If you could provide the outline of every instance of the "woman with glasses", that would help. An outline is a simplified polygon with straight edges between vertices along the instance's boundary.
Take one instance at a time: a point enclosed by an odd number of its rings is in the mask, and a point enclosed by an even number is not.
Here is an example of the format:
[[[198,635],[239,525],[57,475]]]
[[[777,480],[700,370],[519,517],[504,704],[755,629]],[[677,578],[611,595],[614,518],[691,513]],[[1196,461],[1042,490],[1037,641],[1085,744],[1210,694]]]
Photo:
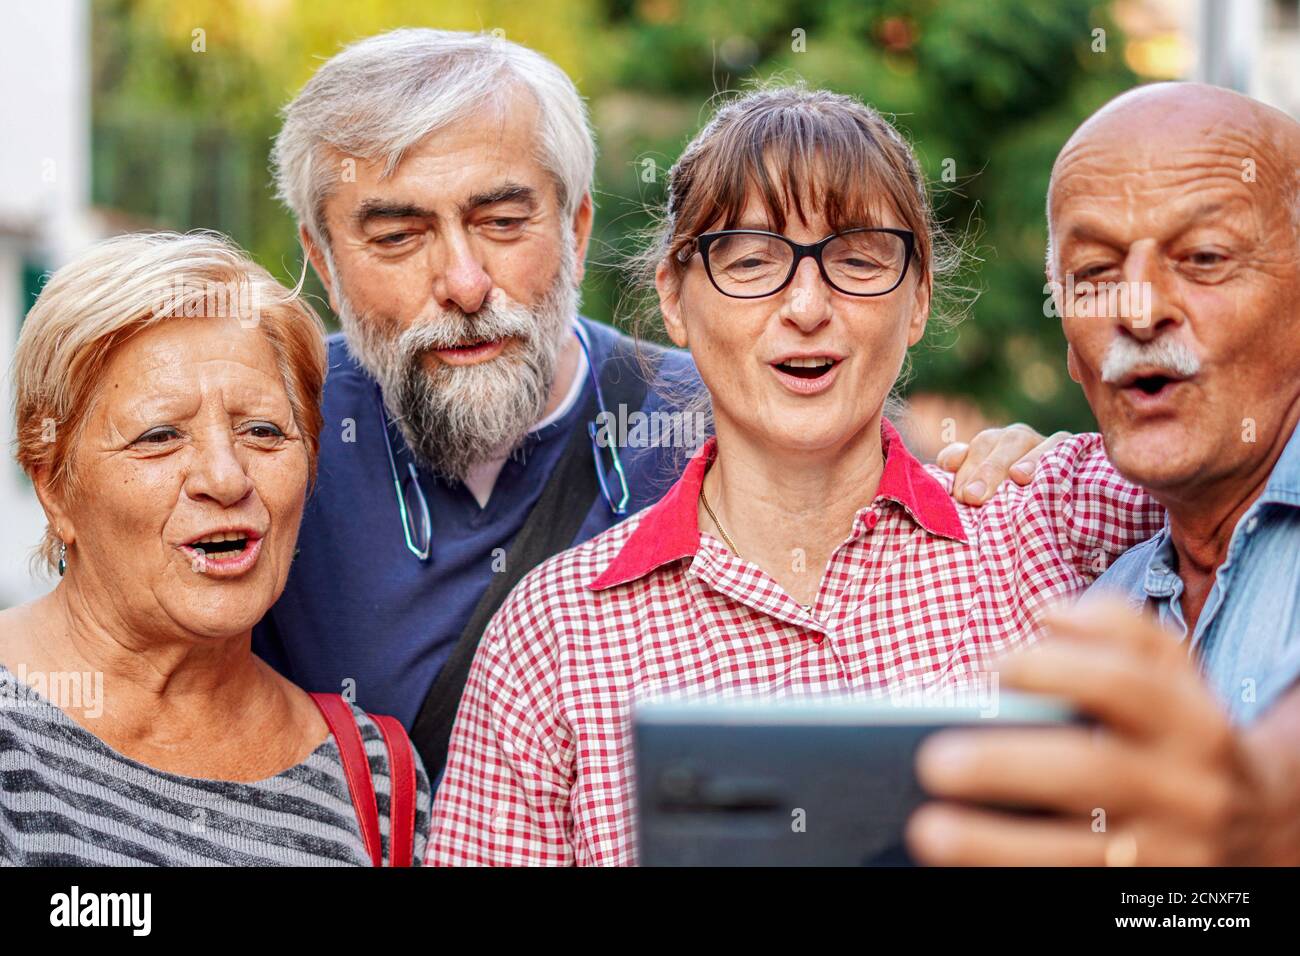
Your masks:
[[[902,138],[879,114],[850,97],[790,87],[751,93],[722,108],[675,164],[652,262],[659,309],[672,340],[693,353],[716,430],[663,500],[600,536],[541,565],[516,588],[485,633],[458,714],[446,776],[436,798],[430,860],[442,864],[621,864],[635,861],[632,766],[626,717],[633,699],[664,693],[789,696],[942,692],[978,680],[991,657],[1028,641],[1049,602],[1079,592],[1118,554],[1156,532],[1159,509],[1110,470],[1097,435],[1073,437],[1046,454],[1029,486],[1005,485],[981,510],[951,500],[944,474],[913,459],[883,412],[909,349],[923,337],[936,287],[952,260],[933,221],[919,164]]]

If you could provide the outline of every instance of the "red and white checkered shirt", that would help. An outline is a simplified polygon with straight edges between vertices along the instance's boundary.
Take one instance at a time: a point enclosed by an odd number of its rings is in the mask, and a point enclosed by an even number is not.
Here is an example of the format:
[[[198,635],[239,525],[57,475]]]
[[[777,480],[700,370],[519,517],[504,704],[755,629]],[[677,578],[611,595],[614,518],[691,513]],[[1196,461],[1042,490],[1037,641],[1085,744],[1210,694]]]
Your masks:
[[[447,771],[436,798],[428,861],[436,865],[630,864],[635,862],[634,780],[628,716],[632,700],[673,692],[784,697],[819,693],[858,694],[905,686],[929,692],[976,677],[994,655],[1032,640],[1040,616],[1054,600],[1078,593],[1119,554],[1155,533],[1164,521],[1159,505],[1112,470],[1098,435],[1077,435],[1045,455],[1029,487],[1006,483],[982,509],[957,503],[949,495],[951,476],[916,461],[887,422],[882,426],[886,457],[877,495],[856,514],[849,538],[833,553],[811,610],[807,612],[765,572],[698,529],[697,500],[716,442],[705,444],[664,499],[591,540],[543,563],[524,578],[489,624],[471,668],[452,737]]]

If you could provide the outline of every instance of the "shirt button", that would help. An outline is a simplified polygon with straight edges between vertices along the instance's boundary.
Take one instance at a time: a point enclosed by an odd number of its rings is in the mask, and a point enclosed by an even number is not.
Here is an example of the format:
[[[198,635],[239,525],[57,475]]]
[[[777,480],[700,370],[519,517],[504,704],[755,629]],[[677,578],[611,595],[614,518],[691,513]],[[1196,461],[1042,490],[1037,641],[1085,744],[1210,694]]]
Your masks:
[[[1252,516],[1248,521],[1246,527],[1246,532],[1249,534],[1253,534],[1257,527],[1259,520],[1257,516]]]
[[[498,813],[493,819],[491,825],[493,831],[499,833],[505,830],[507,825],[507,819],[504,814]]]

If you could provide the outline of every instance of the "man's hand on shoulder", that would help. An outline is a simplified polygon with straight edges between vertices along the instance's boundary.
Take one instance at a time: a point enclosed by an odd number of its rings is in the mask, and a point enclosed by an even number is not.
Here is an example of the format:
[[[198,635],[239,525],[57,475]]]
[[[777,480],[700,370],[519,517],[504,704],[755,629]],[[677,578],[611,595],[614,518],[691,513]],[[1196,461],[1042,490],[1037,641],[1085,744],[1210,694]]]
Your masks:
[[[968,443],[954,443],[945,447],[936,458],[936,465],[955,474],[951,493],[954,499],[972,505],[981,505],[988,501],[1002,482],[1008,478],[1023,486],[1030,483],[1042,455],[1072,435],[1061,430],[1046,438],[1027,424],[1014,423],[1005,427],[981,431]]]

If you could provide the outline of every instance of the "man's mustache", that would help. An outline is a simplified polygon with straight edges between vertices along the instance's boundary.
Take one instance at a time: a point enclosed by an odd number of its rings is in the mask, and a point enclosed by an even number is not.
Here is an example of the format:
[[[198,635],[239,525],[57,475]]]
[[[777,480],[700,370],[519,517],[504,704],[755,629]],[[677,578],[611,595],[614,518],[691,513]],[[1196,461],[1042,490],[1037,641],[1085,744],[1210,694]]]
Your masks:
[[[1185,343],[1171,335],[1164,335],[1149,342],[1142,342],[1127,336],[1115,338],[1106,350],[1100,373],[1102,381],[1108,384],[1122,384],[1138,370],[1150,373],[1167,372],[1171,377],[1188,378],[1198,373],[1201,367],[1200,359]]]
[[[432,350],[459,347],[480,342],[514,338],[526,344],[535,334],[535,325],[524,310],[506,308],[500,302],[487,304],[476,313],[441,311],[438,315],[420,316],[398,336],[398,352],[409,357]]]

